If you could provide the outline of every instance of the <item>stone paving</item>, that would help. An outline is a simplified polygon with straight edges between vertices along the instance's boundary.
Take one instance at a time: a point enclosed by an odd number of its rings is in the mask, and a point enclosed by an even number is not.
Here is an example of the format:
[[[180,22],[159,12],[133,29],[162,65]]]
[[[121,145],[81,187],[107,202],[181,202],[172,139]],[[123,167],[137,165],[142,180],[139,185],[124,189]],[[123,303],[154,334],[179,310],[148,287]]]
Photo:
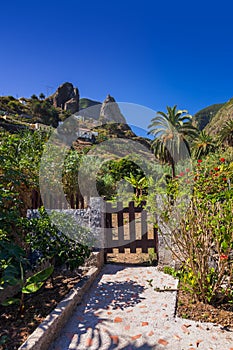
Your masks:
[[[49,350],[73,350],[77,349],[84,350],[138,349],[145,350],[153,349],[160,350],[164,349],[183,350],[203,349],[208,350],[233,350],[233,332],[228,332],[211,323],[200,323],[174,317],[176,302],[176,292],[178,281],[172,277],[159,271],[157,267],[147,267],[115,265],[107,264],[84,297],[81,304],[77,306],[72,316],[64,328],[60,336],[51,346]]]

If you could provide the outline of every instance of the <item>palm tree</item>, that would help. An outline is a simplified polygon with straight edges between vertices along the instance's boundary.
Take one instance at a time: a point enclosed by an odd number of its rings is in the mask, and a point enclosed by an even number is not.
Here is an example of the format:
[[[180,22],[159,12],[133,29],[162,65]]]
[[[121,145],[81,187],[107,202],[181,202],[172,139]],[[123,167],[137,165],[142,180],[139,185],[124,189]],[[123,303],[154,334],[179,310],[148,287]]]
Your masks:
[[[209,135],[208,135],[203,129],[194,141],[192,145],[193,153],[194,157],[197,158],[197,159],[207,155],[209,153],[215,151],[215,149],[219,146],[214,143],[213,138]]]
[[[45,95],[42,93],[40,93],[39,97],[42,101],[43,100],[45,99]]]
[[[223,143],[225,143],[230,146],[233,146],[233,119],[229,120],[223,125],[223,127],[220,132],[220,141]]]
[[[172,168],[172,176],[175,177],[175,163],[179,160],[184,159],[190,155],[190,150],[188,140],[196,137],[198,130],[192,124],[192,116],[188,114],[188,110],[178,110],[176,105],[172,107],[167,106],[167,113],[159,111],[156,115],[151,121],[149,128],[151,129],[148,134],[154,135],[154,139],[152,143],[152,147],[156,156],[163,162],[166,162],[170,164]]]

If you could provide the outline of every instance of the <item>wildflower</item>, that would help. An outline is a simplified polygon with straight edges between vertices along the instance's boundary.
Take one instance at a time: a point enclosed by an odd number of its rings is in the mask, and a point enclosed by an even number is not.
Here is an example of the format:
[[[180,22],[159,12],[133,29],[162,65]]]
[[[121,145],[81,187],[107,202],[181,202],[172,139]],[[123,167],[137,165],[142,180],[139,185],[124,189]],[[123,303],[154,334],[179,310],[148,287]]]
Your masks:
[[[227,181],[227,178],[225,177],[224,176],[223,181]]]
[[[220,169],[217,167],[215,167],[214,170],[217,171]]]
[[[221,157],[223,158],[220,158],[220,162],[225,162],[225,158]]]
[[[198,163],[202,163],[202,160],[200,159],[197,160]]]
[[[185,175],[185,173],[184,172],[180,172],[179,176],[181,176],[181,177]]]
[[[223,254],[221,255],[220,256],[220,260],[224,260],[228,259],[228,256],[224,254]]]
[[[187,173],[191,171],[189,170],[191,169],[187,168],[185,170]]]

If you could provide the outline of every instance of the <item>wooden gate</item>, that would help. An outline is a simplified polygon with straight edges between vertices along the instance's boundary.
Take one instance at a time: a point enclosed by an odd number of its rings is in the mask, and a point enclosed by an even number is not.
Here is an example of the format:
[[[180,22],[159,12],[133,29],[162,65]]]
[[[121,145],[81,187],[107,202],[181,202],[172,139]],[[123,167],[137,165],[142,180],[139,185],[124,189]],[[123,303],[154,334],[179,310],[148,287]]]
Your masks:
[[[105,261],[107,261],[107,253],[113,253],[113,249],[117,249],[119,253],[125,253],[126,247],[132,253],[136,253],[138,248],[140,248],[142,253],[148,253],[148,248],[154,248],[158,261],[158,235],[157,228],[153,227],[150,233],[150,237],[149,238],[148,226],[149,228],[148,219],[148,212],[142,207],[135,207],[133,201],[130,201],[128,207],[123,208],[123,204],[119,201],[115,207],[110,203],[106,202],[105,216],[104,220],[105,224]]]

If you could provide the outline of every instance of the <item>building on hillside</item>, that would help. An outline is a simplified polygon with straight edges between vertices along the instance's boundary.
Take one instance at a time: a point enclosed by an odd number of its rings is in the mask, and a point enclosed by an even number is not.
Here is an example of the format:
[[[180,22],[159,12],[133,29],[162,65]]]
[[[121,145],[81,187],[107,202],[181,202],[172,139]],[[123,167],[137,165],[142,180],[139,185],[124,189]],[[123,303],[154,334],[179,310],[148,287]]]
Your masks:
[[[96,139],[97,135],[98,137],[98,132],[94,132],[87,128],[79,128],[77,132],[76,133],[76,134],[78,138],[78,139],[90,142],[95,143]]]
[[[34,130],[48,131],[54,128],[51,126],[39,123],[34,123],[36,124],[29,124],[30,128]]]

